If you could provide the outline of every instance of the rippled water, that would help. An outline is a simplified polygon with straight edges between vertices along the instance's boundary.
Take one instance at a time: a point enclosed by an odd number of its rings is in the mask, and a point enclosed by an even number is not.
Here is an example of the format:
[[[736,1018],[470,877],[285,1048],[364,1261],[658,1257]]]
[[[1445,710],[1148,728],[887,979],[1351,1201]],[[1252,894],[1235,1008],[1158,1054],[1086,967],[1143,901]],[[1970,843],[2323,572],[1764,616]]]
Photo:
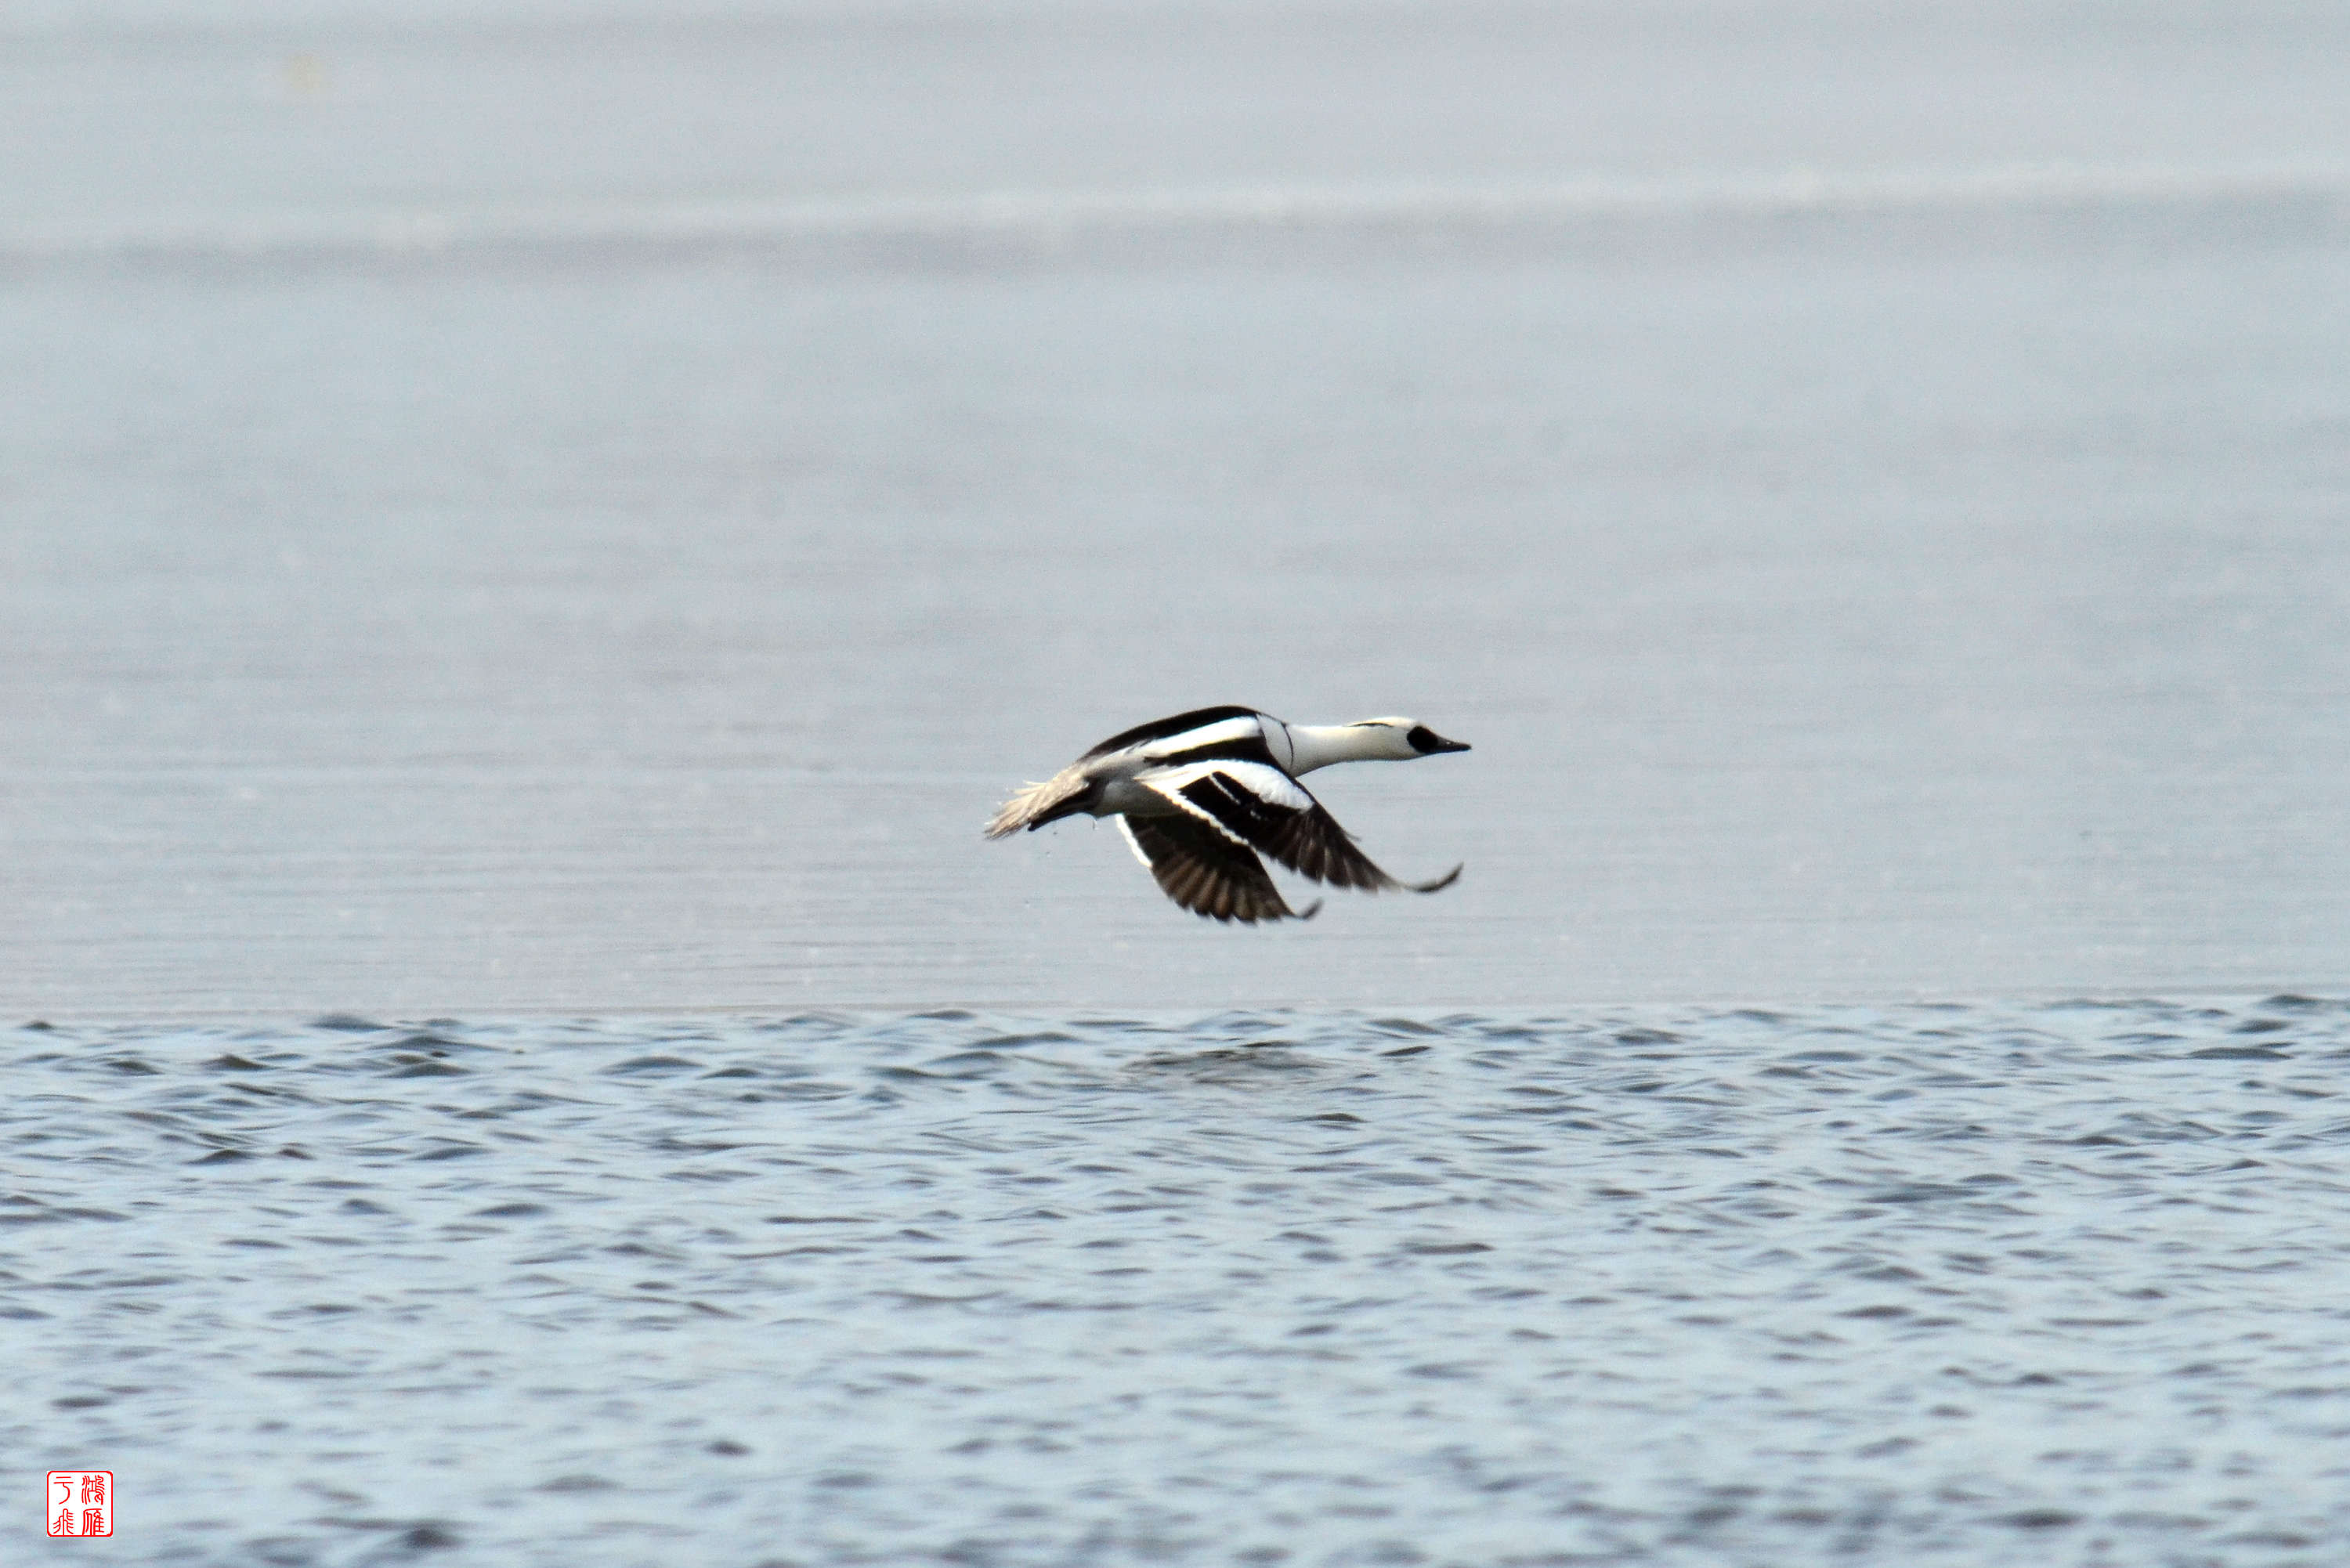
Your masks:
[[[2276,996],[2263,1002],[1745,1011],[1586,1009],[1544,1015],[847,1016],[610,1023],[323,1020],[265,1027],[35,1026],[9,1032],[0,1330],[8,1387],[0,1440],[18,1469],[90,1465],[118,1472],[121,1561],[286,1564],[442,1560],[545,1564],[1397,1563],[2328,1564],[2350,1552],[2350,1354],[2343,1284],[2350,1227],[2349,1003]],[[9,1560],[66,1561],[80,1543],[28,1549],[30,1505],[10,1530]]]
[[[122,1563],[561,1565],[1637,1563],[2230,1568],[2350,1562],[2341,1077],[2350,1004],[2024,1004],[2058,995],[2343,993],[2350,943],[2350,100],[2338,83],[2350,13],[2287,1],[1527,6],[1513,0],[119,0],[0,6],[0,864],[1,1116],[0,1564],[90,1560],[32,1530],[39,1469],[115,1469]],[[1477,746],[1460,764],[1317,774],[1330,806],[1399,875],[1469,869],[1440,899],[1341,899],[1310,927],[1241,933],[1171,911],[1112,834],[978,840],[1003,792],[1138,720],[1229,701],[1309,722],[1411,711]],[[1810,1006],[1960,994],[2002,1007]]]

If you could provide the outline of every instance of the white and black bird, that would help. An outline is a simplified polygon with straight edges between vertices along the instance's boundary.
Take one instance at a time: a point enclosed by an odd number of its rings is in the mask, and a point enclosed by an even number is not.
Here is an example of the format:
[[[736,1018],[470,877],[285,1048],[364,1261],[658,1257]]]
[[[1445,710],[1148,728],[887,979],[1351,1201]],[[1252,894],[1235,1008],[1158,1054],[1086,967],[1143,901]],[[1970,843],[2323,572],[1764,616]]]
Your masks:
[[[1103,741],[1050,780],[1027,785],[1006,801],[984,831],[991,840],[1080,814],[1116,817],[1132,849],[1174,903],[1202,917],[1244,922],[1312,918],[1320,901],[1299,912],[1289,908],[1259,857],[1259,851],[1302,876],[1336,888],[1433,893],[1453,883],[1462,867],[1426,883],[1401,883],[1374,864],[1297,778],[1315,769],[1348,760],[1406,760],[1471,749],[1408,718],[1378,718],[1339,726],[1293,725],[1247,707],[1219,705],[1140,725]]]

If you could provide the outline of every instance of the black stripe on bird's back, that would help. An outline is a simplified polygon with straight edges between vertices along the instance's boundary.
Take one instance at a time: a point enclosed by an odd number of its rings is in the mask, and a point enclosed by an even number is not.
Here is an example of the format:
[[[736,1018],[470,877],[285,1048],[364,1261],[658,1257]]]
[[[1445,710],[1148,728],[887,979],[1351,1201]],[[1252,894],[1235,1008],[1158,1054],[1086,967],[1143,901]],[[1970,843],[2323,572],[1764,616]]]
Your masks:
[[[1256,734],[1231,740],[1213,742],[1169,753],[1153,765],[1160,767],[1176,767],[1192,763],[1228,760],[1255,763],[1279,769],[1261,732]]]
[[[1139,725],[1107,739],[1085,753],[1078,761],[1083,762],[1147,742],[1166,738],[1214,722],[1239,718],[1259,718],[1258,711],[1237,705],[1226,705],[1199,710]]]

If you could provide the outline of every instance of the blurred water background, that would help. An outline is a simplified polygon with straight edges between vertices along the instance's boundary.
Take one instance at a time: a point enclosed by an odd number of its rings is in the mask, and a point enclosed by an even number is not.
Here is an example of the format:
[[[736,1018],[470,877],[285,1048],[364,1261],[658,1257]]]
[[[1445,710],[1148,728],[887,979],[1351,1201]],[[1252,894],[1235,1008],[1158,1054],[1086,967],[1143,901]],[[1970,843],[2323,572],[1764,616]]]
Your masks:
[[[36,1471],[116,1469],[122,1561],[198,1564],[1591,1563],[2330,1568],[2350,1551],[2341,1149],[2350,799],[2350,11],[2291,4],[829,4],[0,0],[0,1157],[1,1560],[36,1557]],[[1316,774],[1323,798],[1400,876],[1469,869],[1435,898],[1336,898],[1311,926],[1242,932],[1180,916],[1090,824],[985,846],[977,828],[1004,791],[1136,721],[1229,701],[1309,722],[1408,712],[1475,743],[1471,755]]]
[[[2298,5],[1063,5],[14,4],[0,13],[0,672],[6,874],[0,1009],[28,1016],[933,1004],[1336,1005],[2239,992],[2339,983],[2350,926],[2350,13]],[[1310,722],[1409,712],[1477,744],[1470,758],[1320,775],[1333,809],[1399,875],[1470,867],[1440,899],[1340,901],[1310,928],[1247,934],[1177,917],[1109,833],[1081,823],[1005,846],[975,837],[1001,793],[1140,719],[1227,701]]]

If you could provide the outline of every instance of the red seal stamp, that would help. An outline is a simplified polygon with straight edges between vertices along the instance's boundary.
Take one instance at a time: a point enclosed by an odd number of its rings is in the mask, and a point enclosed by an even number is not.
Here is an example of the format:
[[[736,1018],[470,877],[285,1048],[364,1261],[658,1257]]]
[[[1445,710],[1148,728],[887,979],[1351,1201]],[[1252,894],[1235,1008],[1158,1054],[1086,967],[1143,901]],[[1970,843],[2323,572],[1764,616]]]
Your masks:
[[[45,1511],[49,1537],[111,1536],[114,1532],[115,1503],[113,1473],[103,1470],[47,1471],[47,1489]]]

